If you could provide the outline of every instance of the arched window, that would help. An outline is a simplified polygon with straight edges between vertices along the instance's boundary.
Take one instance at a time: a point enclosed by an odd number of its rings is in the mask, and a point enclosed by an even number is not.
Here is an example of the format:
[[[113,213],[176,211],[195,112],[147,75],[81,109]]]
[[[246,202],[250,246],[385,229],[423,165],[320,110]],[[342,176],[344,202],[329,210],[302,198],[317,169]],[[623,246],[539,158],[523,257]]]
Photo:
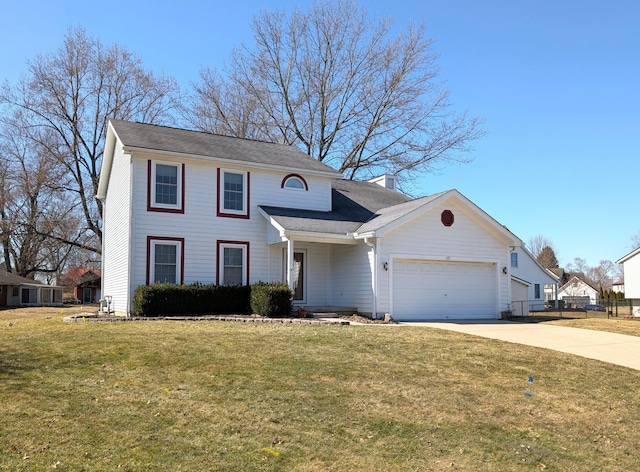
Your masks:
[[[283,180],[281,184],[281,188],[285,188],[290,189],[308,191],[308,186],[304,178],[299,175],[295,174],[288,174]]]

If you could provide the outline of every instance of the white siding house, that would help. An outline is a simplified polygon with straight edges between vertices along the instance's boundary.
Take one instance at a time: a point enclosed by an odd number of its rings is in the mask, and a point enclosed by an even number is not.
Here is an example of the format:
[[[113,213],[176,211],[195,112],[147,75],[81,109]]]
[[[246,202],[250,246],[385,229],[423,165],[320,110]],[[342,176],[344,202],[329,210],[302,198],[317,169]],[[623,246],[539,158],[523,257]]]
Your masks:
[[[625,298],[632,301],[634,316],[640,316],[640,248],[638,248],[617,261],[618,264],[623,264],[624,278],[624,288]]]
[[[367,182],[344,181],[337,172],[292,147],[145,124],[110,121],[98,194],[104,205],[102,295],[112,298],[112,309],[119,314],[131,314],[136,287],[156,282],[182,283],[251,284],[260,281],[287,281],[294,293],[294,303],[311,309],[323,307],[347,307],[378,318],[388,313],[398,320],[481,318],[497,318],[512,305],[511,253],[523,246],[520,240],[455,189],[413,200],[395,190],[393,175]]]
[[[574,276],[558,290],[558,299],[564,301],[565,307],[572,308],[584,308],[586,305],[599,303],[599,293],[596,289],[582,280],[578,276]]]
[[[526,315],[531,311],[542,311],[545,307],[545,288],[552,287],[551,293],[558,294],[559,277],[543,267],[531,253],[524,247],[513,247],[510,256],[510,263],[512,278],[512,289],[518,292],[512,294],[512,310],[516,316],[522,316]],[[526,293],[523,289],[522,286],[526,286]],[[556,299],[552,301],[556,306]]]

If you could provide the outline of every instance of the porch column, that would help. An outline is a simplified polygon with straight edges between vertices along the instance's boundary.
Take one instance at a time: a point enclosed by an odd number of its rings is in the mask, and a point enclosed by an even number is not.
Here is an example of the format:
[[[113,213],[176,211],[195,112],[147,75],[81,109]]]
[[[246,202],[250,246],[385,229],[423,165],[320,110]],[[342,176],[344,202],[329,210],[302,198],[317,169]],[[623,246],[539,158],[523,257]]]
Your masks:
[[[294,244],[291,239],[287,238],[287,259],[286,263],[287,271],[286,275],[287,279],[287,284],[293,293],[294,287],[293,285],[294,281]]]

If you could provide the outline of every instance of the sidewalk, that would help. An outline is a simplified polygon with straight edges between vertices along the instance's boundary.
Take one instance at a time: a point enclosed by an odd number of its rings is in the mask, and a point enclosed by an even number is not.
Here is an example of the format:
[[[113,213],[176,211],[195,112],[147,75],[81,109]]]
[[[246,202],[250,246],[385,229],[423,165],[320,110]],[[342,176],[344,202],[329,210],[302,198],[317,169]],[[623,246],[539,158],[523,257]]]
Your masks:
[[[498,320],[459,320],[455,321],[407,322],[400,324],[414,326],[423,326],[454,331],[499,340],[550,349],[610,363],[634,369],[640,371],[640,337],[568,327],[531,323],[522,323]]]

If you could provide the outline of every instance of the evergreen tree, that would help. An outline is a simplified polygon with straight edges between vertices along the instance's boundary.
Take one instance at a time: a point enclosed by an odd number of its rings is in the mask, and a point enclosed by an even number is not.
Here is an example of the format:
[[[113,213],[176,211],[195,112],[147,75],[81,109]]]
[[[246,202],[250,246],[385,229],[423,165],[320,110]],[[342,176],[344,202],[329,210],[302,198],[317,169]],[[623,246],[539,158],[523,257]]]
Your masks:
[[[554,268],[558,268],[559,266],[554,250],[549,246],[545,246],[537,257],[538,262],[544,267],[548,269]]]

